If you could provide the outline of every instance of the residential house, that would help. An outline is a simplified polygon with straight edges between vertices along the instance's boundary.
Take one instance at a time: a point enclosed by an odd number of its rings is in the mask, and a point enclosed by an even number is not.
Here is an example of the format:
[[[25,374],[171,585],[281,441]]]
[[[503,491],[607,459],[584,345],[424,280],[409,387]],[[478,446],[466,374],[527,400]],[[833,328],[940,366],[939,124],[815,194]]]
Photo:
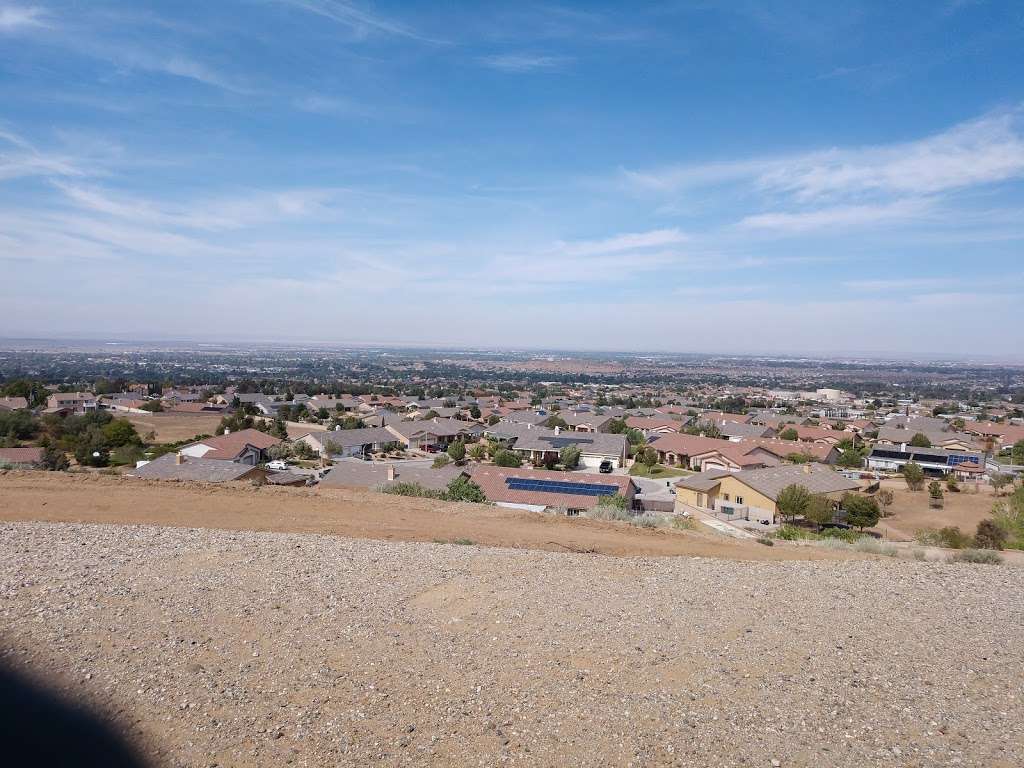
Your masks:
[[[397,441],[411,449],[425,451],[443,451],[451,443],[460,440],[473,439],[480,425],[451,419],[434,418],[429,420],[402,421],[386,425],[385,429],[391,432]]]
[[[507,444],[510,449],[519,453],[532,463],[539,465],[551,461],[557,461],[562,448],[572,445],[577,446],[581,452],[580,464],[585,467],[597,468],[606,460],[616,467],[624,466],[628,453],[628,441],[624,435],[568,431],[557,428],[553,429],[527,424],[517,424],[504,421],[485,429],[484,434]]]
[[[625,419],[627,427],[639,430],[644,436],[674,434],[681,432],[685,425],[684,421],[674,419],[666,417],[652,417],[630,416]]]
[[[578,515],[597,505],[601,497],[618,494],[626,498],[628,508],[632,508],[637,489],[631,477],[620,475],[599,475],[531,469],[497,467],[485,465],[480,465],[470,470],[471,479],[482,489],[488,501],[504,507],[540,512],[550,510],[564,510],[570,516]]]
[[[28,407],[28,401],[25,397],[15,396],[6,396],[4,397],[0,397],[0,412],[6,412],[27,409]]]
[[[55,393],[48,396],[46,412],[64,412],[78,414],[82,414],[96,411],[99,406],[96,396],[91,393],[77,392]]]
[[[201,458],[239,463],[254,466],[268,459],[267,450],[282,441],[258,430],[249,428],[235,432],[226,432],[222,435],[203,439],[182,447],[180,451],[185,457]]]
[[[953,451],[940,448],[920,448],[905,443],[897,445],[875,445],[867,457],[867,466],[872,469],[887,471],[901,471],[906,464],[913,462],[921,466],[927,476],[939,477],[951,473],[964,479],[973,479],[979,476],[979,470],[985,467],[985,460],[982,454],[962,451]]]
[[[692,508],[709,511],[724,519],[753,521],[766,525],[774,524],[778,513],[777,502],[779,493],[789,485],[800,485],[812,493],[838,500],[844,493],[859,490],[860,484],[828,468],[815,464],[784,465],[733,472],[714,470],[682,478],[676,482],[676,510],[685,514]]]
[[[315,430],[295,439],[295,443],[304,443],[314,450],[319,456],[334,459],[359,456],[360,457],[384,450],[387,446],[399,443],[397,436],[383,426],[357,429]]]
[[[249,463],[203,458],[184,453],[184,448],[181,452],[165,454],[149,462],[142,462],[126,474],[140,479],[190,481],[215,483],[250,480],[265,480],[270,473]]]
[[[431,490],[444,490],[451,481],[463,475],[468,475],[464,469],[453,464],[437,469],[428,467],[353,461],[338,461],[320,481],[319,489],[367,489],[378,490],[395,483],[414,483]]]

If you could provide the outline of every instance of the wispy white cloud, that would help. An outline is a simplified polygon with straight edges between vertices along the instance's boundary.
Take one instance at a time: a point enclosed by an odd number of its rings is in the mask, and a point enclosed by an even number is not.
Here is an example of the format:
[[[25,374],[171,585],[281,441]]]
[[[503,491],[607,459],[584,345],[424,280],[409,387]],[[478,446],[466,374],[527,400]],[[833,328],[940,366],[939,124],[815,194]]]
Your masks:
[[[375,33],[403,37],[423,42],[436,43],[443,42],[424,35],[408,26],[383,15],[377,14],[355,4],[338,0],[271,0],[276,2],[326,18],[348,28],[359,39],[365,38]]]
[[[521,53],[510,53],[482,57],[478,60],[486,67],[508,73],[527,73],[556,70],[566,65],[572,61],[572,57]]]
[[[1024,177],[1024,132],[1021,108],[989,115],[957,125],[946,131],[917,141],[850,149],[833,149],[788,155],[663,168],[645,171],[623,171],[626,180],[641,189],[665,191],[732,183],[748,183],[762,191],[789,194],[802,201],[879,193],[898,194],[929,194]]]
[[[929,208],[929,201],[922,199],[910,199],[882,205],[861,205],[839,206],[800,212],[772,212],[746,216],[738,224],[739,229],[769,231],[792,234],[825,229],[832,230],[896,222],[905,223],[912,219],[925,217]]]
[[[43,151],[37,148],[30,142],[19,135],[0,127],[0,180],[34,176],[54,177],[69,176],[81,176],[85,173],[76,159],[64,153]]]
[[[654,230],[638,233],[627,233],[599,240],[564,242],[558,242],[556,249],[574,256],[583,256],[614,253],[626,251],[680,244],[689,240],[688,236],[676,228]]]
[[[49,25],[49,15],[45,8],[30,6],[2,5],[0,9],[0,33],[21,31],[27,29],[45,27]]]

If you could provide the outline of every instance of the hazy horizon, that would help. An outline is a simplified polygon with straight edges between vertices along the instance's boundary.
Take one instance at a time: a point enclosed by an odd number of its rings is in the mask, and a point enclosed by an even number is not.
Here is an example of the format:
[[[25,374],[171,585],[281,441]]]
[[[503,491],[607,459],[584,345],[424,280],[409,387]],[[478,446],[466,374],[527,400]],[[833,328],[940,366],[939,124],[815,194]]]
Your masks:
[[[116,337],[311,340],[464,347],[831,355],[1021,359],[1024,307],[1024,20],[1013,2],[773,2],[560,5],[282,0],[171,4],[118,1],[0,0],[4,113],[0,119],[0,332],[9,337],[91,335]]]

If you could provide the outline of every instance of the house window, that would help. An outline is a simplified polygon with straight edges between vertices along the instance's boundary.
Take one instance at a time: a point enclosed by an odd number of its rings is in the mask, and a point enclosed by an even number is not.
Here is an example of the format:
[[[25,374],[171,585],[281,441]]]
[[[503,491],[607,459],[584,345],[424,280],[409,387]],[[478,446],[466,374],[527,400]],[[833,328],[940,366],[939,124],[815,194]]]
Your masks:
[[[582,510],[575,508],[568,508],[566,511],[566,515],[570,517],[576,516],[580,516]]]
[[[723,494],[723,500],[726,502],[730,501],[730,496],[728,493],[724,493],[726,494]]]
[[[743,497],[741,496],[736,496],[735,501],[737,504],[742,505],[743,503]]]

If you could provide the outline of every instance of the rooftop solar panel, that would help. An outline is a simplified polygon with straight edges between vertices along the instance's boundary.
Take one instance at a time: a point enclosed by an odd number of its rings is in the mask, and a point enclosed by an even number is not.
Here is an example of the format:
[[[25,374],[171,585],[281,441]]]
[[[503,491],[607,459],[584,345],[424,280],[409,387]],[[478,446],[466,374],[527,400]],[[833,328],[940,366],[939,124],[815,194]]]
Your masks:
[[[508,477],[506,483],[509,490],[520,490],[564,494],[593,496],[613,495],[619,491],[618,486],[613,485],[541,479]]]

